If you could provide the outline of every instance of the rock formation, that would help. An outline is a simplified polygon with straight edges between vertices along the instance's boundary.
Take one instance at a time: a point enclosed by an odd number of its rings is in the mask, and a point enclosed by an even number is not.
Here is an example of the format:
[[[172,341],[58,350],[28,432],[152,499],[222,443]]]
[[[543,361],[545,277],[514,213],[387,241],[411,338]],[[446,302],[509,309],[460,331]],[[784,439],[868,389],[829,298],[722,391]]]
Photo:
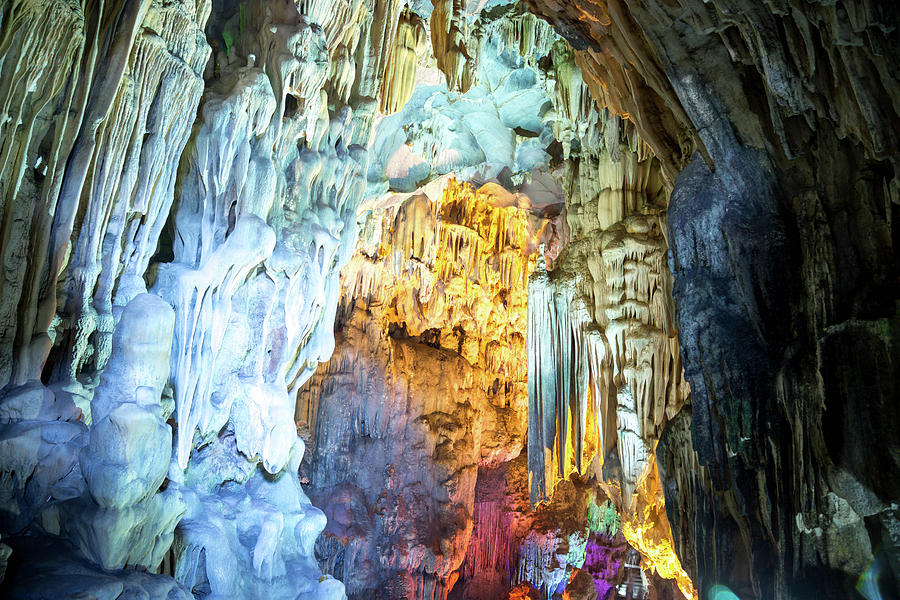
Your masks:
[[[583,73],[600,105],[632,118],[640,134],[652,146],[673,186],[668,217],[674,287],[686,379],[691,383],[692,411],[688,414],[694,451],[684,448],[684,423],[666,446],[667,511],[685,524],[676,528],[676,545],[695,553],[696,565],[688,564],[702,590],[723,583],[743,598],[846,597],[870,570],[896,563],[896,491],[884,484],[897,479],[896,449],[890,440],[870,446],[874,462],[859,461],[859,449],[897,423],[898,413],[883,403],[896,394],[895,344],[897,277],[892,216],[897,211],[897,76],[897,7],[866,2],[817,5],[682,1],[646,4],[626,1],[562,3],[538,0],[528,2],[538,14],[546,15],[576,48]],[[878,424],[864,425],[859,415],[879,414]],[[879,595],[897,594],[888,576]],[[874,387],[850,383],[870,377],[880,382]]]
[[[445,597],[452,588],[465,555],[471,531],[477,468],[486,465],[498,465],[520,454],[527,422],[527,382],[524,367],[527,278],[535,262],[535,240],[544,224],[516,205],[503,206],[488,190],[475,190],[452,179],[432,197],[423,192],[394,198],[394,202],[371,211],[362,227],[356,255],[343,272],[344,283],[338,321],[343,331],[333,359],[320,370],[300,397],[297,419],[308,427],[315,446],[308,475],[310,496],[325,506],[329,520],[324,535],[340,541],[341,576],[353,597]]]
[[[0,595],[16,598],[325,599],[637,598],[876,599],[900,597],[900,464],[898,392],[900,277],[896,254],[900,217],[900,7],[875,1],[619,0],[0,0]]]
[[[15,117],[4,136],[9,176],[4,178],[4,261],[21,256],[4,281],[3,395],[4,421],[3,533],[38,531],[70,540],[73,561],[86,559],[108,570],[140,566],[154,572],[163,564],[184,591],[217,597],[343,597],[342,585],[321,575],[311,553],[325,516],[307,502],[296,475],[303,452],[292,418],[291,394],[331,352],[338,272],[352,250],[356,234],[355,213],[365,188],[365,145],[372,128],[372,110],[399,7],[357,3],[341,15],[320,4],[189,2],[133,2],[110,6],[16,2],[3,6],[6,103],[36,112]],[[86,578],[73,583],[69,594],[92,593],[107,580]],[[14,582],[38,568],[56,568],[22,558]],[[23,556],[36,549],[23,541]]]

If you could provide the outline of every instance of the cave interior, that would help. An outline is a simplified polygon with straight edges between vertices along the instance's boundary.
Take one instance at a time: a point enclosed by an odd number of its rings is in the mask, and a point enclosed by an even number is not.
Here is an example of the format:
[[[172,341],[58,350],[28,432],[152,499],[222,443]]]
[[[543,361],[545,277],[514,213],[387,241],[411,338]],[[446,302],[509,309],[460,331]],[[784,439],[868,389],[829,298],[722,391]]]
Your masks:
[[[900,2],[882,0],[0,0],[0,596],[25,600],[900,600],[900,245]]]

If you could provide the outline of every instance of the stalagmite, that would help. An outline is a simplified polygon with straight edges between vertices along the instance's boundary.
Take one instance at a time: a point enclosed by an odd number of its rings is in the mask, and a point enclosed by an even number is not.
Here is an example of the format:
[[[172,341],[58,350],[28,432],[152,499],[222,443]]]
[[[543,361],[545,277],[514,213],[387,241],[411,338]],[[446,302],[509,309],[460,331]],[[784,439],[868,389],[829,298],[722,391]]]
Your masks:
[[[172,542],[176,525],[186,510],[181,489],[175,484],[158,493],[168,471],[172,434],[159,400],[167,375],[174,323],[174,312],[163,300],[150,294],[140,294],[126,305],[114,335],[109,363],[92,400],[93,423],[79,457],[82,477],[80,495],[50,507],[40,515],[40,527],[48,532],[66,539],[87,557],[108,570],[136,566],[156,570]]]

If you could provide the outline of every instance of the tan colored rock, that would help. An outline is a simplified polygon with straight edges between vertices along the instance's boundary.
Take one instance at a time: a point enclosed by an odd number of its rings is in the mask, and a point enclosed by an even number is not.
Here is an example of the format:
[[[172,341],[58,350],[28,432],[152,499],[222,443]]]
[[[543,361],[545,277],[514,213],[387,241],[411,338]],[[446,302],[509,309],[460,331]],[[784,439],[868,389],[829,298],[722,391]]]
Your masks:
[[[472,84],[474,58],[467,46],[465,26],[463,22],[464,4],[463,0],[432,0],[434,7],[430,21],[431,39],[434,56],[439,70],[443,72],[449,89],[453,91],[466,92]]]
[[[634,494],[648,480],[659,489],[653,450],[665,424],[687,401],[690,389],[684,379],[674,319],[671,274],[668,269],[665,215],[667,193],[657,160],[628,123],[604,112],[600,134],[601,146],[571,164],[563,179],[567,194],[566,219],[570,241],[549,271],[536,270],[529,283],[529,461],[533,504],[552,499],[556,486],[573,475],[586,476],[592,473],[624,513],[624,523],[650,511],[653,515],[643,518],[644,527],[659,530],[662,541],[647,543],[636,525],[624,530],[629,542],[642,552],[649,567],[661,561],[660,576],[671,579],[677,574],[687,596],[693,595],[690,581],[677,560],[661,494]]]
[[[386,69],[381,95],[381,111],[386,114],[391,114],[401,110],[411,96],[415,88],[417,69],[426,49],[425,25],[423,21],[406,7],[400,17]]]

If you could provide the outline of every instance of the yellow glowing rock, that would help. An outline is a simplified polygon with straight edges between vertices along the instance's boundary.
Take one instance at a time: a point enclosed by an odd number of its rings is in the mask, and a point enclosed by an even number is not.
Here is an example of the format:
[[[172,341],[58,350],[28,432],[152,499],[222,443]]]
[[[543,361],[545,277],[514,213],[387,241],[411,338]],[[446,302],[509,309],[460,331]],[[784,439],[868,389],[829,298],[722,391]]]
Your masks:
[[[651,456],[648,467],[642,476],[631,503],[622,519],[622,530],[630,545],[639,551],[642,556],[642,568],[646,570],[655,570],[661,578],[676,580],[681,591],[686,598],[697,600],[699,597],[688,575],[683,569],[675,551],[670,525],[666,515],[664,497],[656,465],[655,457]]]
[[[387,331],[395,329],[427,343],[459,354],[474,370],[489,402],[496,407],[496,415],[487,417],[484,426],[500,433],[483,436],[482,460],[495,464],[518,454],[524,437],[527,415],[525,333],[527,322],[527,281],[537,261],[537,239],[544,234],[544,221],[528,216],[526,199],[498,192],[492,185],[478,190],[449,178],[441,191],[435,189],[406,196],[389,197],[370,204],[360,232],[357,253],[342,272],[342,296],[338,320],[345,319],[360,307],[368,310],[375,325]]]

